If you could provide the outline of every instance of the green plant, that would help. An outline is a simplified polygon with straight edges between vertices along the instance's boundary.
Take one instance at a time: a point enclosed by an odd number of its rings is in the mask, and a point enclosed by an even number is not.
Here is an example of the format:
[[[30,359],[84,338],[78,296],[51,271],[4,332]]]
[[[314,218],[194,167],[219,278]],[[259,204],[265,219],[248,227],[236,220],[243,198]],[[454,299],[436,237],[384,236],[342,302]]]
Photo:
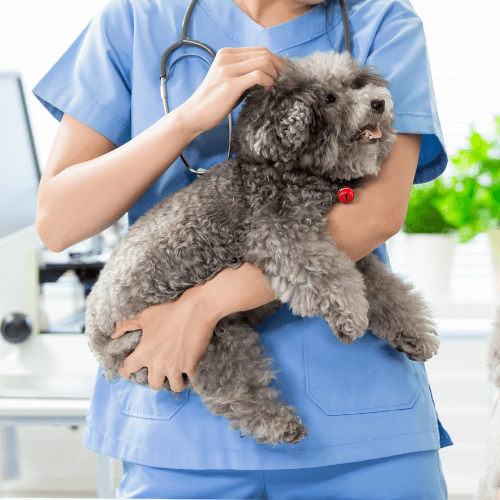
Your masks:
[[[440,177],[430,182],[412,186],[407,213],[402,230],[408,234],[426,233],[439,234],[447,234],[453,232],[457,232],[458,226],[453,222],[449,222],[442,214],[440,209],[438,208],[442,201],[446,199],[451,188],[451,180]]]
[[[500,115],[494,119],[497,124],[497,141],[487,142],[471,125],[471,134],[469,138],[470,148],[460,151],[450,159],[454,165],[454,174],[452,178],[442,181],[440,177],[428,184],[413,186],[408,211],[403,230],[408,233],[446,233],[456,230],[460,243],[466,243],[480,233],[500,227],[500,144],[498,140],[500,136]]]

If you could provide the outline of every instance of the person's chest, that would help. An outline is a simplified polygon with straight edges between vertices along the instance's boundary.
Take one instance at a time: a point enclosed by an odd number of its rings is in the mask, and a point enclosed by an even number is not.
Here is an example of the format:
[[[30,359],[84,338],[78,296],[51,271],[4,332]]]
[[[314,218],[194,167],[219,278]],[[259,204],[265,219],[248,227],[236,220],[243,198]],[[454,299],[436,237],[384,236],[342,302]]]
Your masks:
[[[134,37],[130,76],[131,104],[131,134],[133,138],[151,126],[164,116],[165,112],[160,89],[159,66],[162,53],[180,38],[182,22],[189,2],[177,0],[172,2],[136,2],[137,7],[134,11]],[[199,0],[193,11],[188,30],[188,37],[209,45],[215,53],[223,47],[248,47],[260,45],[279,55],[287,54],[292,57],[304,57],[318,51],[333,50],[331,42],[319,21],[319,12],[310,17],[309,21],[295,19],[283,26],[266,29],[260,28],[249,17],[246,21],[239,16],[231,16],[231,12],[223,19],[216,19],[220,11],[208,0]],[[211,56],[201,48],[193,46],[183,46],[173,52],[166,61],[167,81],[167,103],[169,112],[182,105],[201,85],[210,68]],[[214,128],[197,136],[182,153],[194,168],[210,169],[214,164],[227,160],[229,138],[228,117]],[[243,102],[231,112],[233,132],[234,130]],[[304,43],[298,43],[303,35],[300,31],[308,24],[312,30],[306,37]],[[223,3],[231,0],[219,0]]]

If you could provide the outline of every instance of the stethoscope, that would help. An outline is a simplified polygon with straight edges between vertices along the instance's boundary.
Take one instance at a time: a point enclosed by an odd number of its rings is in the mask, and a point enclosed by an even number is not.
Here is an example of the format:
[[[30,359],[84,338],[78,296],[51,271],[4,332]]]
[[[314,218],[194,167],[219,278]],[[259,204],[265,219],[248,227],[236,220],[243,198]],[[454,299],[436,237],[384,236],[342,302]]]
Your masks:
[[[161,95],[164,104],[165,114],[168,114],[166,82],[172,65],[183,58],[191,55],[204,59],[211,67],[211,62],[204,57],[198,54],[186,54],[179,57],[170,65],[168,73],[166,75],[166,61],[170,54],[178,48],[184,45],[189,45],[201,48],[210,54],[212,61],[216,58],[216,53],[211,47],[201,42],[187,38],[187,32],[192,12],[198,0],[192,0],[185,14],[182,24],[181,36],[180,40],[166,49],[162,55],[160,63]],[[345,50],[350,54],[351,41],[347,10],[345,0],[339,0],[341,7],[344,28]],[[180,157],[188,169],[199,176],[208,170],[202,168],[195,170],[191,167],[181,152]],[[230,160],[232,133],[232,125],[231,112],[228,116],[229,140],[228,154],[227,159]]]

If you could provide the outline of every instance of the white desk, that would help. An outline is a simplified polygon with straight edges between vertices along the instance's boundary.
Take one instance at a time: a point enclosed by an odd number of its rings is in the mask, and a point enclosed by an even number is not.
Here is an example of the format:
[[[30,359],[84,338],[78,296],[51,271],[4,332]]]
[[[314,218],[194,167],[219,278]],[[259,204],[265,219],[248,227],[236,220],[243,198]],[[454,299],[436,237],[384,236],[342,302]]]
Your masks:
[[[2,345],[5,350],[11,351],[0,359],[0,430],[2,437],[3,475],[4,479],[13,479],[19,477],[19,459],[16,426],[23,425],[85,426],[88,411],[98,365],[88,346],[88,340],[84,335],[64,334],[36,335],[27,345],[10,346]],[[113,459],[98,453],[98,498],[114,498],[113,485]]]
[[[90,399],[77,399],[61,398],[57,399],[39,398],[20,398],[0,397],[0,430],[2,437],[3,473],[4,479],[13,479],[19,477],[19,461],[16,431],[16,427],[20,425],[49,425],[82,426],[86,425],[86,416],[90,403]],[[113,467],[112,458],[98,454],[98,498],[114,498],[113,485]]]

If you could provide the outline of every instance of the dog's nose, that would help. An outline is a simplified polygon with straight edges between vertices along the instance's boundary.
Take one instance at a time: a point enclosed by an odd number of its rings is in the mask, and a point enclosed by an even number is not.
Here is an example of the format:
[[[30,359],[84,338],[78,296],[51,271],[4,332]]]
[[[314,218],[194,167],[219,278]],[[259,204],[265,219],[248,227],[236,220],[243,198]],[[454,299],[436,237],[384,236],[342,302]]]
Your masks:
[[[375,100],[371,101],[371,109],[378,113],[382,113],[384,111],[385,107],[385,101],[383,100]]]

